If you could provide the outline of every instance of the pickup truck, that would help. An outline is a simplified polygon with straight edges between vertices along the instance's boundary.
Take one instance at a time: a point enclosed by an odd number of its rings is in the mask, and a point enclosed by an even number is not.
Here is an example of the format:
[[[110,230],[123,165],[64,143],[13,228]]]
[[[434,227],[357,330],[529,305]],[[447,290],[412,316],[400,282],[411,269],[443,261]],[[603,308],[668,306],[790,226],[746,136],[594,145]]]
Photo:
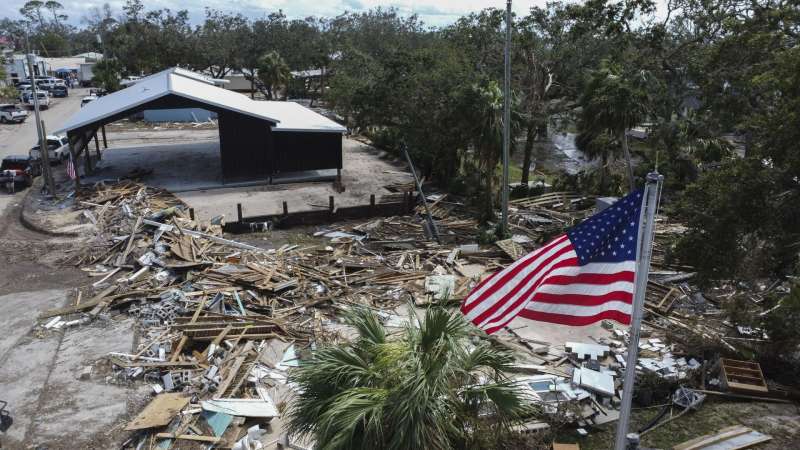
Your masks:
[[[49,109],[50,103],[50,97],[47,92],[37,91],[37,95],[39,100],[39,107],[42,109]],[[33,95],[28,95],[27,98],[26,104],[32,108],[34,108],[34,100]]]
[[[29,187],[32,183],[33,174],[31,172],[31,166],[28,157],[20,155],[10,155],[4,158],[0,166],[0,185],[4,186],[9,192],[15,192],[18,187]]]
[[[48,157],[51,165],[67,160],[69,157],[69,149],[68,138],[64,136],[65,137],[54,135],[47,136]],[[41,160],[40,147],[38,143],[31,148],[29,154],[31,160],[36,161]]]
[[[0,123],[21,123],[25,121],[28,116],[27,112],[12,104],[0,104]]]

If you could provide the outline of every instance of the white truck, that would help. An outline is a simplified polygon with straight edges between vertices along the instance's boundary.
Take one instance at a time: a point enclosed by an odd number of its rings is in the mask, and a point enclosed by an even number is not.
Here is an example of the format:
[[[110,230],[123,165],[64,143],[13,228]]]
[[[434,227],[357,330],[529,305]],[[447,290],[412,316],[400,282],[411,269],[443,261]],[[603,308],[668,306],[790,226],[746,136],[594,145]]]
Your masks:
[[[38,97],[39,103],[39,107],[42,109],[48,109],[51,103],[50,96],[48,92],[38,91],[36,93]],[[31,94],[27,96],[26,104],[33,109],[35,104],[33,95]]]
[[[48,158],[51,165],[67,160],[69,156],[69,146],[67,136],[49,135],[46,137],[48,152]],[[40,147],[38,143],[32,147],[29,153],[30,159],[36,161],[41,160]]]
[[[78,78],[80,85],[86,87],[90,86],[93,79],[93,67],[96,63],[80,63],[78,73]]]

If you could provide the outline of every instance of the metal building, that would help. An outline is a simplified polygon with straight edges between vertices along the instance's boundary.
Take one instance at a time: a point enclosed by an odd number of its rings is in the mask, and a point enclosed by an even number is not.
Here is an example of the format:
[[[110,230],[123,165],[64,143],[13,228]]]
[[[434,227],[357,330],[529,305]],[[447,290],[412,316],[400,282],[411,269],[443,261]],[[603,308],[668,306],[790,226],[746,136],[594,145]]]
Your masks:
[[[88,174],[91,169],[90,142],[105,125],[145,110],[199,108],[214,112],[218,118],[220,153],[222,177],[225,182],[267,179],[281,173],[301,171],[342,168],[342,134],[347,130],[337,123],[297,103],[274,101],[255,101],[242,94],[215,86],[211,80],[201,74],[178,68],[171,68],[140,80],[132,86],[99,98],[87,104],[67,121],[57,133],[66,132],[75,158],[82,157]]]

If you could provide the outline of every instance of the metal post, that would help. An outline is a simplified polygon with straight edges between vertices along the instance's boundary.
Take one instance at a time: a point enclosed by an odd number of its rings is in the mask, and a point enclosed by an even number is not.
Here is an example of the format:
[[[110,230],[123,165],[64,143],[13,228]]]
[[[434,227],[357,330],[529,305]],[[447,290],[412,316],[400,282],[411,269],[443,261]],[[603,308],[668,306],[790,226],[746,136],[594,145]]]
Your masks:
[[[43,172],[49,193],[54,197],[56,194],[55,187],[50,168],[49,159],[49,151],[47,144],[46,135],[44,129],[44,123],[40,117],[40,107],[38,97],[38,92],[33,68],[35,57],[32,53],[28,53],[27,58],[30,74],[32,94],[34,101],[34,109],[37,128],[37,135],[39,140],[40,156]]]
[[[637,240],[638,257],[635,278],[635,286],[630,331],[630,338],[625,368],[622,401],[616,435],[615,450],[622,450],[626,449],[626,437],[630,418],[635,379],[636,366],[645,294],[648,281],[650,263],[652,251],[652,246],[655,217],[663,176],[655,172],[651,172],[647,177],[639,223],[639,232]]]
[[[441,243],[437,227],[430,212],[422,187],[409,154],[404,143],[402,147],[406,158],[413,176],[426,213],[428,226],[433,236],[437,243]]]
[[[501,209],[502,213],[501,224],[501,230],[503,238],[508,235],[508,213],[509,191],[509,164],[510,142],[510,105],[511,101],[510,96],[511,73],[510,66],[510,55],[512,20],[511,7],[512,3],[511,0],[507,0],[506,19],[506,32],[504,54],[504,87],[503,136],[502,161],[503,165],[502,174],[502,182]]]

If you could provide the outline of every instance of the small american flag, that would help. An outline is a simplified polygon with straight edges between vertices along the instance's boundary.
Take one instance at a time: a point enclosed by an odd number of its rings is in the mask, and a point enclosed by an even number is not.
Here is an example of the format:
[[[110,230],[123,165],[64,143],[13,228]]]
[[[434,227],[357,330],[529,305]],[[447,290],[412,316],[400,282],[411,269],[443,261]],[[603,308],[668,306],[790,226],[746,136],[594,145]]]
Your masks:
[[[70,151],[69,156],[69,157],[66,163],[66,172],[70,179],[74,180],[76,178],[75,167],[73,161],[73,157],[71,152]]]
[[[475,287],[461,305],[461,311],[473,324],[490,334],[504,327],[517,316],[534,320],[576,326],[588,325],[604,319],[613,320],[626,325],[630,323],[634,285],[640,215],[643,197],[642,190],[633,192],[610,207],[595,215],[499,272],[493,274]]]

